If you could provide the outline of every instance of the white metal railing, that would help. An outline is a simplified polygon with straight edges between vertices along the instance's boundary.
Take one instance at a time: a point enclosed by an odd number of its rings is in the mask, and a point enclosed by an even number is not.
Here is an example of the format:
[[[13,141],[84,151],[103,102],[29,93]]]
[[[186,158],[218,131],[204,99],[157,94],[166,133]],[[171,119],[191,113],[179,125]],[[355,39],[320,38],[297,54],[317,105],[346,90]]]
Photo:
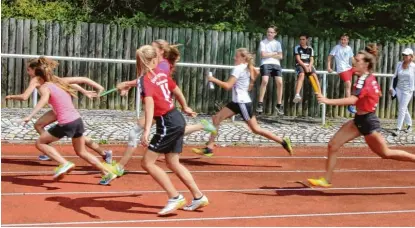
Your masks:
[[[97,58],[74,57],[60,56],[31,55],[21,54],[7,54],[1,53],[1,58],[23,58],[21,59],[37,58],[41,56],[52,59],[56,60],[77,61],[97,62],[106,63],[119,63],[136,64],[136,60],[113,59]],[[192,63],[182,63],[180,62],[176,64],[177,66],[190,67],[210,68],[223,69],[233,69],[235,66],[223,65],[206,64]],[[327,75],[334,75],[338,73],[334,72],[330,73],[326,71],[316,71],[317,74],[323,74],[322,88],[322,92],[324,96],[326,96],[327,88]],[[326,106],[324,103],[322,106],[322,124],[325,125]],[[395,75],[391,74],[376,73],[373,75],[380,77],[392,77]],[[37,105],[37,89],[33,93],[33,105]],[[282,69],[282,72],[287,73],[295,73],[295,69]],[[135,106],[139,108],[139,105]],[[136,96],[139,97],[139,94]],[[139,110],[136,112],[139,113]]]

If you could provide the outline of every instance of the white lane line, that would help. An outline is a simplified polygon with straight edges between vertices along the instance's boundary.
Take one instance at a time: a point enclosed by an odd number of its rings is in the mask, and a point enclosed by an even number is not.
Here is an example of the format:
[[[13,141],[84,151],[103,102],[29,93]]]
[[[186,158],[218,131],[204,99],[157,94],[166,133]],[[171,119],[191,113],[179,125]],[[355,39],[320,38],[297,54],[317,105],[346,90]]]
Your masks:
[[[327,157],[325,156],[292,156],[294,157],[288,156],[215,156],[208,158],[204,158],[207,159],[213,159],[217,158],[218,159],[222,158],[239,159],[327,159]],[[340,156],[339,159],[381,159],[380,157],[376,156]],[[1,155],[1,158],[13,158],[30,159],[35,158],[36,160],[39,156],[23,155]],[[203,158],[205,157],[195,156],[182,156],[179,158],[184,159],[192,159]],[[79,158],[79,156],[73,155],[70,155],[66,156],[62,156],[65,158]],[[131,156],[134,158],[141,158],[144,156]],[[120,158],[123,156],[117,156],[115,155],[112,157],[116,158]],[[96,156],[97,158],[101,158],[100,156]]]
[[[326,172],[325,170],[194,170],[190,173],[319,173]],[[343,170],[337,170],[334,172],[344,173],[367,172],[415,172],[415,169],[387,169],[383,170],[379,169],[372,169],[374,170],[368,169],[363,170],[355,169],[357,170],[351,169],[345,169]],[[53,174],[53,171],[48,171],[7,171],[1,172],[2,175],[19,174],[28,175],[35,174],[33,175],[40,174]],[[91,174],[100,173],[100,171],[72,171],[71,174]],[[126,173],[148,173],[145,171],[126,171]],[[167,170],[166,173],[172,173],[172,171]]]
[[[203,192],[248,192],[287,191],[327,191],[360,190],[383,190],[406,189],[415,189],[415,186],[369,186],[367,187],[349,187],[327,188],[292,188],[278,188],[240,189],[219,189],[203,190]],[[162,193],[166,192],[162,190],[140,190],[138,191],[83,191],[61,192],[24,192],[6,193],[2,193],[1,196],[22,196],[45,195],[81,195],[104,194],[122,195],[127,194],[145,194]],[[182,190],[178,191],[184,193],[189,192],[188,190]]]
[[[48,226],[71,225],[77,225],[100,224],[116,224],[139,223],[149,223],[172,222],[177,222],[200,221],[207,221],[230,220],[259,219],[276,219],[281,218],[316,217],[345,216],[356,215],[367,215],[390,214],[415,213],[415,210],[388,210],[386,211],[369,211],[347,212],[320,213],[298,214],[269,215],[247,216],[220,217],[210,217],[202,218],[204,217],[194,218],[186,218],[164,219],[154,219],[132,220],[119,220],[97,221],[89,221],[67,222],[45,223],[34,223],[6,224],[2,224],[2,226],[12,227],[19,226],[17,227],[26,226]]]

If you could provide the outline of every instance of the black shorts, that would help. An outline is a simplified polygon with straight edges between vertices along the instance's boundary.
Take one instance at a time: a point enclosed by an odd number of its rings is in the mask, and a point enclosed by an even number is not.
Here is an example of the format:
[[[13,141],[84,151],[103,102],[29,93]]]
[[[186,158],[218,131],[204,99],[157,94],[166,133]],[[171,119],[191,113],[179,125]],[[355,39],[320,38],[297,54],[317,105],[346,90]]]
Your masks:
[[[365,136],[377,131],[379,132],[381,128],[380,126],[380,122],[378,118],[375,113],[367,113],[369,114],[361,115],[355,115],[354,120],[354,122],[360,133]]]
[[[152,151],[159,153],[171,153],[169,152],[177,153],[181,153],[182,151],[186,122],[182,114],[175,108],[162,116],[154,117],[156,121],[156,134],[152,138],[148,147]]]
[[[252,103],[239,103],[231,102],[226,105],[227,109],[228,108],[236,114],[240,114],[245,121],[247,121],[251,119],[253,115],[252,107]]]
[[[298,76],[300,73],[305,73],[305,72],[304,68],[300,65],[296,65],[296,68],[295,69]],[[312,73],[316,73],[316,71],[313,65],[312,72]]]
[[[260,66],[260,70],[261,76],[270,76],[275,77],[273,76],[280,77],[282,76],[282,69],[280,65],[274,64],[264,64]]]
[[[71,122],[64,124],[57,124],[51,127],[48,131],[51,135],[57,138],[62,138],[66,136],[69,138],[78,138],[82,136],[85,131],[84,126],[82,119],[83,118],[79,118]]]

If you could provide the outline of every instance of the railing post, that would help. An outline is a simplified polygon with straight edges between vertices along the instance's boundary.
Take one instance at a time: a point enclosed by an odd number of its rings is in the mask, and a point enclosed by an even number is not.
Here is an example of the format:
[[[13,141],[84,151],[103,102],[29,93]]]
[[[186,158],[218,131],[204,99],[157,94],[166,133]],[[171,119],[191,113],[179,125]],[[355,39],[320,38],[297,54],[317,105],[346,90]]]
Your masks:
[[[327,75],[325,72],[323,75],[323,89],[322,93],[323,91],[323,96],[326,97],[327,85]],[[326,104],[323,104],[322,107],[322,124],[324,127],[326,120]]]
[[[34,107],[37,105],[38,101],[38,93],[37,89],[35,89],[32,94],[33,106]]]

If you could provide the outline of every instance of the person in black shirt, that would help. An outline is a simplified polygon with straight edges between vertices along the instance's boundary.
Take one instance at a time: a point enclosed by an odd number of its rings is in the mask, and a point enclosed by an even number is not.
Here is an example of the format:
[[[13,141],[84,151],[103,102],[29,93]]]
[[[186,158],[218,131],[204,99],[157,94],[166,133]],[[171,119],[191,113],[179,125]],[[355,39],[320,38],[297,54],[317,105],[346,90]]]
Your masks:
[[[299,45],[295,46],[294,50],[294,54],[296,61],[296,72],[298,76],[295,92],[295,96],[293,100],[294,104],[300,102],[302,99],[300,95],[300,92],[302,88],[305,74],[310,75],[314,78],[317,84],[320,94],[321,92],[319,81],[315,69],[313,65],[314,61],[314,52],[313,48],[307,45],[308,36],[303,34],[300,37],[300,41]]]

